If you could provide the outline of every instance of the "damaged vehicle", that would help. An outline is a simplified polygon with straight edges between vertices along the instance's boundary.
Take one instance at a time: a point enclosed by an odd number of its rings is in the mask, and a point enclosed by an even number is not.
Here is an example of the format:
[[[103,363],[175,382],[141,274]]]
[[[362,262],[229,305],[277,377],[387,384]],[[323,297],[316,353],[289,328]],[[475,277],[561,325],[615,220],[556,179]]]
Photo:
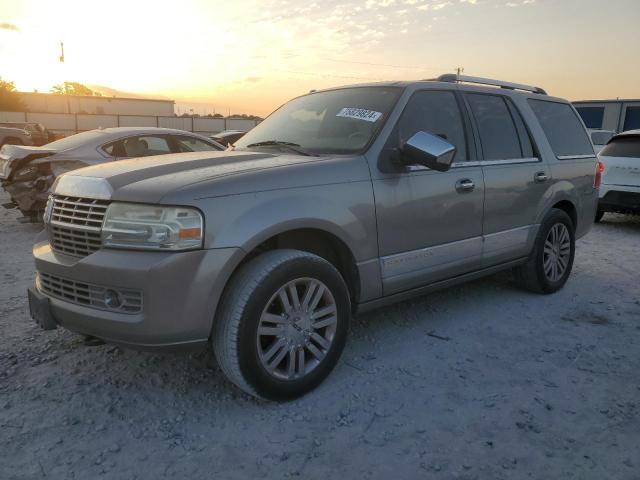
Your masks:
[[[87,131],[55,141],[40,147],[19,145],[4,145],[0,151],[0,180],[2,187],[11,195],[11,203],[3,205],[7,208],[18,207],[28,221],[37,221],[44,209],[52,184],[57,177],[66,172],[84,167],[117,160],[175,153],[224,150],[224,146],[204,136],[180,130],[144,127],[118,127]]]
[[[37,146],[43,145],[55,140],[53,132],[48,131],[45,126],[39,123],[33,122],[0,122],[0,127],[16,128],[24,130],[30,134],[32,142],[31,144]]]
[[[571,274],[577,239],[587,234],[594,221],[602,172],[586,130],[573,106],[537,87],[466,76],[445,75],[434,81],[376,83],[312,92],[288,102],[236,142],[234,149],[148,158],[98,165],[65,174],[56,180],[44,217],[45,229],[37,236],[33,250],[37,278],[28,293],[31,316],[44,329],[64,328],[126,347],[167,350],[211,346],[222,371],[237,387],[257,397],[279,400],[297,398],[320,384],[335,367],[344,348],[351,315],[508,269],[521,287],[546,295],[562,289]]]
[[[0,126],[0,147],[7,145],[33,145],[33,140],[31,134],[27,131],[20,128],[12,127]]]

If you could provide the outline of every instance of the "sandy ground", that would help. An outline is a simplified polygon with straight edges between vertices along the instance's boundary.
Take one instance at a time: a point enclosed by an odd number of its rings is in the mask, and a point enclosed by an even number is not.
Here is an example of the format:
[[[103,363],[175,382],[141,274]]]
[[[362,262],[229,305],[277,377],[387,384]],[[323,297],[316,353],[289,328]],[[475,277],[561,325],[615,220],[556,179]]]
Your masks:
[[[609,215],[578,243],[574,272],[564,290],[552,296],[538,296],[514,288],[506,273],[374,312],[354,321],[351,336],[338,368],[319,389],[298,401],[282,404],[260,402],[246,396],[225,381],[211,352],[166,356],[122,350],[113,346],[85,347],[79,337],[61,329],[49,333],[38,329],[27,316],[25,290],[34,277],[29,247],[39,226],[16,223],[17,213],[0,208],[0,479],[75,478],[149,479],[164,478],[321,478],[394,479],[398,478],[487,479],[640,479],[640,219]]]

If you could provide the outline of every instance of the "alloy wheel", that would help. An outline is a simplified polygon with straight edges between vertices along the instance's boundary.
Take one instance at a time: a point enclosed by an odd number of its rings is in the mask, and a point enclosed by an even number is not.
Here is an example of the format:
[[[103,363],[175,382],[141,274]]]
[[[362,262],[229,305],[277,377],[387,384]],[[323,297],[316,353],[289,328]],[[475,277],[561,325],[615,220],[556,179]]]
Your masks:
[[[556,282],[562,278],[569,264],[571,253],[571,238],[567,227],[562,223],[557,223],[550,229],[544,244],[543,263],[544,273],[549,281]]]
[[[330,349],[335,336],[338,318],[336,302],[331,292],[323,282],[310,278],[299,278],[288,282],[277,290],[267,303],[260,317],[257,333],[258,356],[262,365],[269,374],[280,379],[291,380],[304,377],[321,363]]]

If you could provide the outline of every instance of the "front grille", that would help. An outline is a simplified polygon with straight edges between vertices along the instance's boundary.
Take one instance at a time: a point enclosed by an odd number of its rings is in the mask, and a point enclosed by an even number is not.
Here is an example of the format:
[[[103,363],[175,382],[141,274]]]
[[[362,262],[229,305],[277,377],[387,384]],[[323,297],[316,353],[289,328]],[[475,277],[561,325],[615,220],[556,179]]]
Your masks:
[[[142,291],[130,289],[113,288],[76,281],[52,275],[46,273],[38,272],[36,282],[39,290],[46,295],[73,303],[110,311],[132,314],[142,312]],[[109,290],[112,298],[115,291],[119,300],[119,306],[108,305],[106,299]]]
[[[51,213],[50,226],[50,237],[52,248],[57,251],[76,256],[85,256],[98,250],[101,245],[101,231],[103,220],[110,201],[104,200],[91,199],[63,196],[54,196]]]

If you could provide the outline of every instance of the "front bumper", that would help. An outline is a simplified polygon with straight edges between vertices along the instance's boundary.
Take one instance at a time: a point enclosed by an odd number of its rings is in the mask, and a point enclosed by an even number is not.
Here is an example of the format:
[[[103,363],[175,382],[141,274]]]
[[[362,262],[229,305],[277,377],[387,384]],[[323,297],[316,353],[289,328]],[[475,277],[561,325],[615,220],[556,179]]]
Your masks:
[[[603,211],[623,213],[640,213],[640,187],[633,186],[613,185],[601,185],[598,209]]]
[[[116,288],[142,291],[143,307],[140,313],[124,313],[97,308],[50,296],[38,291],[38,295],[47,297],[51,316],[57,324],[76,332],[101,338],[109,342],[139,348],[149,348],[195,346],[206,343],[209,337],[217,305],[225,285],[235,266],[242,256],[241,250],[236,248],[201,250],[185,252],[154,252],[102,249],[82,258],[65,255],[53,251],[43,231],[38,238],[33,251],[37,272],[43,273],[79,282]]]

